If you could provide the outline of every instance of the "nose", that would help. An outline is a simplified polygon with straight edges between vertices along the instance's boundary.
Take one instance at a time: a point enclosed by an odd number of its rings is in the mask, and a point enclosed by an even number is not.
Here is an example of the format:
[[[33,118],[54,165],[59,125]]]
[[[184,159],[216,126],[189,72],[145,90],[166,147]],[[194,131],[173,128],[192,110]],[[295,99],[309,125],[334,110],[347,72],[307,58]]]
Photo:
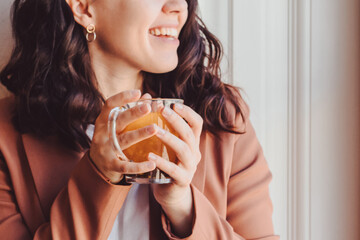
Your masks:
[[[163,11],[166,13],[181,13],[187,10],[188,6],[188,4],[186,0],[166,0],[166,3],[164,4]]]

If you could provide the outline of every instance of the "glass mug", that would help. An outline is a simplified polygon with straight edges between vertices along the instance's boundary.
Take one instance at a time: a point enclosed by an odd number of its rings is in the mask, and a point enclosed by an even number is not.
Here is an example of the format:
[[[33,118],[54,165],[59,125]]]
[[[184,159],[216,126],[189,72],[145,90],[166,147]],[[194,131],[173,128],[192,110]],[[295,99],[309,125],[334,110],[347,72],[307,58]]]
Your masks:
[[[156,99],[140,100],[135,102],[129,103],[122,107],[116,107],[110,112],[108,122],[108,129],[110,141],[116,154],[121,160],[133,162],[142,162],[148,160],[148,154],[152,152],[171,162],[176,162],[176,154],[171,148],[166,146],[160,139],[154,136],[141,141],[125,149],[121,149],[117,138],[116,129],[116,123],[119,113],[136,106],[147,103],[150,105],[151,109],[150,113],[136,120],[128,125],[122,132],[123,133],[141,128],[153,124],[155,124],[165,130],[170,132],[176,136],[179,136],[162,115],[162,111],[164,107],[171,107],[172,104],[178,103],[183,104],[183,99],[159,98],[154,98]],[[139,174],[131,174],[125,175],[125,179],[129,184],[134,182],[142,184],[147,184],[151,183],[164,184],[171,183],[172,179],[166,174],[157,168],[150,172]]]

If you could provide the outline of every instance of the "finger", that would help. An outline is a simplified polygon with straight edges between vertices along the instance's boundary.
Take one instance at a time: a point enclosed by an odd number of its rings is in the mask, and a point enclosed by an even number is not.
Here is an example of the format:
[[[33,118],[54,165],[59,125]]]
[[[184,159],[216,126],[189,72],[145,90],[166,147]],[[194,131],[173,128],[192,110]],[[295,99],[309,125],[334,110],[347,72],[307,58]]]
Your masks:
[[[151,161],[139,162],[130,162],[119,160],[118,160],[113,168],[114,170],[115,171],[116,171],[123,174],[139,174],[152,171],[156,168],[156,164],[155,163]]]
[[[119,144],[120,145],[122,150],[124,150],[132,145],[133,145],[144,140],[149,138],[155,135],[157,130],[154,124],[135,130],[126,132],[118,136],[118,140]]]
[[[128,103],[136,101],[140,98],[141,94],[140,90],[127,90],[129,91],[124,91],[111,97],[106,100],[98,119],[106,123],[111,110],[116,107],[120,107],[123,106]]]
[[[148,157],[149,160],[154,162],[155,163],[157,168],[169,175],[173,180],[179,183],[183,183],[185,184],[189,182],[190,184],[191,180],[192,179],[188,180],[187,177],[188,175],[185,170],[180,167],[174,163],[167,160],[153,153],[150,153]]]
[[[194,146],[196,142],[195,139],[196,139],[193,131],[190,127],[181,116],[168,107],[165,107],[162,112],[162,114],[167,121],[176,131],[179,135],[180,139],[181,139],[186,142],[189,146]]]
[[[190,160],[192,159],[191,155],[191,151],[188,145],[183,141],[171,133],[157,126],[156,125],[157,130],[156,135],[160,140],[174,151],[179,161],[179,165],[183,165],[186,169],[189,169],[193,167],[196,163]]]
[[[149,93],[145,93],[140,99],[144,100],[148,100],[152,99],[152,97]]]
[[[140,104],[128,109],[122,112],[120,112],[117,118],[117,132],[119,133],[124,130],[126,126],[138,119],[150,113],[151,109],[151,108],[149,103],[142,103],[144,104]]]
[[[194,132],[196,137],[199,137],[201,133],[203,125],[203,121],[202,117],[191,108],[187,106],[182,104],[176,103],[174,106],[174,111],[184,118]]]

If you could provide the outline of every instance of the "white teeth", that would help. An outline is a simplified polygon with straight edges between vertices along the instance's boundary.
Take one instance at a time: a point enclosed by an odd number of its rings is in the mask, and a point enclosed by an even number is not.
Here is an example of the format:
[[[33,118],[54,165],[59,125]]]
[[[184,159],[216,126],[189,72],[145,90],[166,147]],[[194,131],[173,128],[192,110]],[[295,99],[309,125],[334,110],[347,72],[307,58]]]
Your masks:
[[[178,32],[176,28],[157,28],[153,29],[150,29],[149,31],[151,35],[158,36],[164,36],[176,38],[178,37]]]
[[[166,35],[167,31],[165,28],[161,28],[161,35]]]

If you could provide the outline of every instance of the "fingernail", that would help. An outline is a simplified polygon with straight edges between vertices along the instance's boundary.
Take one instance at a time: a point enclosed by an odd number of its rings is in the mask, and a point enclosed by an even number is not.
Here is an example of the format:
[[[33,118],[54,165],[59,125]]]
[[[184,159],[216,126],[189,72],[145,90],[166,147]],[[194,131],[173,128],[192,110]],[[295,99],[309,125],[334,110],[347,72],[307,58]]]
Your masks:
[[[149,93],[145,93],[143,96],[144,99],[151,99],[152,97]]]
[[[172,113],[172,111],[167,107],[165,107],[163,111],[163,115],[166,117],[169,117]]]
[[[156,127],[158,131],[157,130],[157,135],[158,135],[162,136],[166,133],[165,130],[160,127],[156,126]]]
[[[151,153],[150,154],[149,152],[148,159],[152,161],[156,161],[156,157],[155,154]]]
[[[146,128],[146,130],[149,134],[153,134],[154,133],[156,129],[156,125],[154,124],[150,125]]]
[[[181,110],[184,108],[183,104],[176,103],[175,106],[176,109]]]

